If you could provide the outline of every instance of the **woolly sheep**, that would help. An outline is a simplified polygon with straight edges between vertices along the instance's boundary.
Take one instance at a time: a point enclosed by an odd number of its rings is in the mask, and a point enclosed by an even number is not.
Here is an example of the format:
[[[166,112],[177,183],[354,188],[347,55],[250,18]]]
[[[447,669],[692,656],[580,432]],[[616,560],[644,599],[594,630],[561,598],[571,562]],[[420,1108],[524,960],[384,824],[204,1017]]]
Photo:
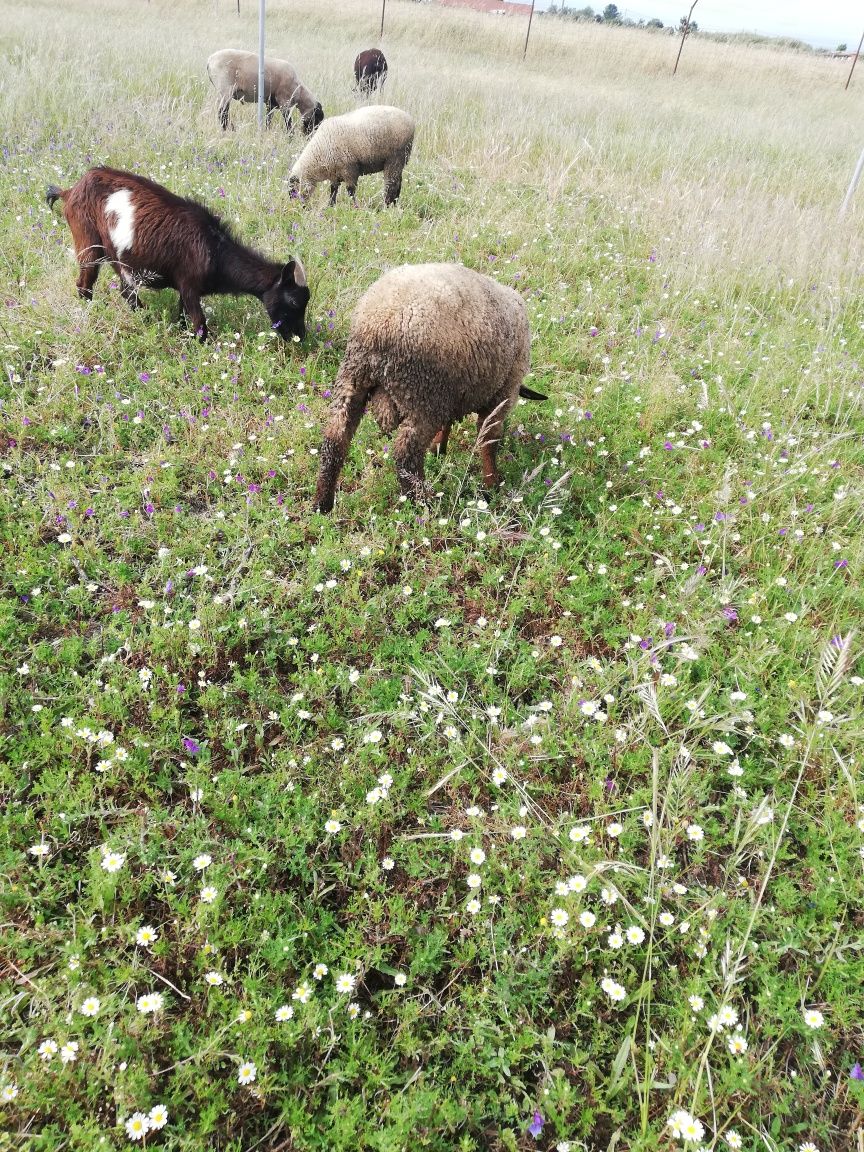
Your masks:
[[[288,132],[293,133],[291,109],[296,106],[300,114],[304,134],[309,135],[324,118],[322,106],[301,82],[293,65],[285,60],[264,57],[264,100],[268,107],[268,116],[278,107],[282,112]],[[247,102],[258,102],[258,57],[255,53],[225,48],[214,53],[207,60],[207,73],[220,96],[219,117],[223,131],[229,127],[229,107],[232,99]]]
[[[321,449],[315,507],[325,514],[333,509],[335,488],[353,436],[365,409],[372,412],[385,434],[399,428],[392,451],[402,492],[411,497],[422,491],[425,452],[433,443],[443,453],[452,422],[476,411],[484,483],[491,488],[499,484],[496,455],[506,416],[520,395],[540,401],[547,398],[522,386],[530,361],[530,334],[524,302],[517,292],[459,264],[403,265],[382,276],[360,299],[353,314],[346,352],[338,373]]]
[[[376,105],[358,109],[326,120],[307,144],[292,168],[289,178],[292,189],[298,189],[306,200],[319,182],[330,181],[330,205],[335,204],[340,183],[345,183],[349,195],[356,206],[356,187],[359,176],[382,171],[385,183],[384,198],[387,205],[395,203],[401,190],[402,172],[411,154],[415,127],[414,118],[400,109],[385,105]]]

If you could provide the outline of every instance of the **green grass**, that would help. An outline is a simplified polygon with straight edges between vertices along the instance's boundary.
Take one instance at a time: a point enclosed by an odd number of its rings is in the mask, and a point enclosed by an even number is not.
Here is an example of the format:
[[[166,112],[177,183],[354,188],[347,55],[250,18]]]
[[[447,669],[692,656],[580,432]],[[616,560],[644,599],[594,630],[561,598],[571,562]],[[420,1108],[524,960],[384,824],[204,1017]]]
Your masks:
[[[361,180],[358,209],[291,202],[285,181],[296,147],[278,126],[259,137],[251,108],[234,108],[237,132],[221,137],[203,66],[212,49],[255,42],[254,7],[37,1],[26,9],[0,2],[1,93],[0,534],[4,595],[0,603],[0,1006],[0,1146],[44,1152],[128,1147],[127,1120],[162,1105],[169,1120],[146,1134],[145,1146],[185,1150],[618,1149],[842,1149],[862,1138],[864,1094],[851,1069],[864,1055],[862,704],[861,615],[864,341],[861,202],[839,223],[836,213],[856,158],[861,89],[844,93],[831,60],[690,40],[674,83],[670,40],[590,25],[539,22],[521,67],[522,22],[408,4],[387,6],[388,100],[412,110],[420,129],[398,209],[383,211],[379,177]],[[457,259],[523,291],[533,332],[531,385],[551,398],[514,411],[500,455],[504,488],[483,494],[472,425],[455,429],[446,460],[429,460],[427,504],[402,503],[384,437],[362,421],[329,519],[311,513],[323,419],[357,297],[389,266]],[[207,203],[273,258],[301,255],[313,290],[306,342],[278,345],[256,300],[211,298],[206,347],[177,327],[175,294],[154,294],[132,315],[103,271],[92,306],[77,301],[67,227],[43,202],[45,184],[69,185],[95,162],[131,166]],[[378,10],[354,0],[339,6],[270,4],[269,50],[293,59],[330,114],[349,108],[352,56],[375,39]],[[667,1122],[682,1109],[702,1123],[700,1140],[679,1140]]]

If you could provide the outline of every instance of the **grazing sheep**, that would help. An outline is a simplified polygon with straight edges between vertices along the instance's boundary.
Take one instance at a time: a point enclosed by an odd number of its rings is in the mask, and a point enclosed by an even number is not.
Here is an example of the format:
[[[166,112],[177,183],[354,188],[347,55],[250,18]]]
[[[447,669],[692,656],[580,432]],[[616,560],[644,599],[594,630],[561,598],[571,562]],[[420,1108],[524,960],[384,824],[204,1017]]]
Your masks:
[[[300,114],[304,134],[309,135],[324,118],[322,106],[301,82],[293,65],[285,60],[264,57],[264,100],[268,108],[268,116],[278,107],[282,112],[288,132],[293,133],[291,109],[296,106]],[[231,49],[214,52],[207,60],[207,73],[220,96],[219,117],[223,131],[229,127],[229,107],[232,99],[247,102],[258,102],[258,56],[254,53]]]
[[[411,154],[415,127],[414,119],[407,113],[395,107],[384,105],[372,105],[326,120],[307,144],[292,168],[289,178],[292,189],[299,189],[305,201],[319,182],[330,181],[330,206],[335,204],[340,183],[344,182],[356,207],[356,187],[359,176],[383,171],[385,183],[385,205],[395,203],[401,190],[402,172]]]
[[[387,74],[388,68],[385,56],[379,49],[369,49],[361,52],[357,55],[354,64],[355,81],[360,92],[369,95],[384,84]]]
[[[522,386],[530,361],[530,335],[524,301],[515,291],[461,265],[444,263],[399,266],[374,283],[360,299],[353,314],[347,349],[336,380],[321,451],[315,508],[326,513],[333,508],[335,488],[351,441],[365,409],[372,412],[385,434],[399,428],[392,450],[402,493],[413,497],[422,490],[425,452],[434,441],[442,451],[453,422],[476,411],[484,480],[489,488],[499,485],[496,455],[506,416],[520,395],[539,400],[547,398]]]
[[[79,264],[78,293],[89,301],[102,264],[109,261],[121,278],[121,293],[133,309],[137,307],[139,288],[175,288],[180,294],[181,314],[203,340],[208,334],[200,297],[212,294],[249,294],[259,297],[282,338],[305,337],[305,312],[310,295],[301,261],[292,259],[286,265],[271,262],[234,240],[225,225],[203,205],[177,196],[153,181],[131,173],[104,167],[91,168],[68,190],[49,185],[46,196],[49,206],[61,199]]]

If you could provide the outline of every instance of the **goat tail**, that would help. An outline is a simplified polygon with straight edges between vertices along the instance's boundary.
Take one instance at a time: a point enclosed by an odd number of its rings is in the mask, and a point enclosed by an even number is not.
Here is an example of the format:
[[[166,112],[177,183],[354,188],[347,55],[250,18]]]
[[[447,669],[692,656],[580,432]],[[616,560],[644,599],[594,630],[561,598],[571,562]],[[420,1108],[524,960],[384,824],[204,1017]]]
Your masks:
[[[46,200],[49,206],[52,208],[58,199],[62,199],[65,195],[64,191],[55,185],[49,185],[46,190]]]
[[[524,398],[537,401],[544,401],[548,399],[548,396],[535,391],[524,385],[520,385],[519,391],[519,395]]]

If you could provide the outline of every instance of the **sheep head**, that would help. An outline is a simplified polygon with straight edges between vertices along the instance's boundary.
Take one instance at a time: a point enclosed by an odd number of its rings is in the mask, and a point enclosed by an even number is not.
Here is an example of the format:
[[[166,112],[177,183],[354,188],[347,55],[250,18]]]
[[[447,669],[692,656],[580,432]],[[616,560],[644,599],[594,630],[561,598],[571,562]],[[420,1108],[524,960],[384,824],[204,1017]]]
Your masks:
[[[315,106],[302,117],[302,130],[305,136],[309,136],[324,119],[324,114],[322,106],[320,102],[316,102]]]

